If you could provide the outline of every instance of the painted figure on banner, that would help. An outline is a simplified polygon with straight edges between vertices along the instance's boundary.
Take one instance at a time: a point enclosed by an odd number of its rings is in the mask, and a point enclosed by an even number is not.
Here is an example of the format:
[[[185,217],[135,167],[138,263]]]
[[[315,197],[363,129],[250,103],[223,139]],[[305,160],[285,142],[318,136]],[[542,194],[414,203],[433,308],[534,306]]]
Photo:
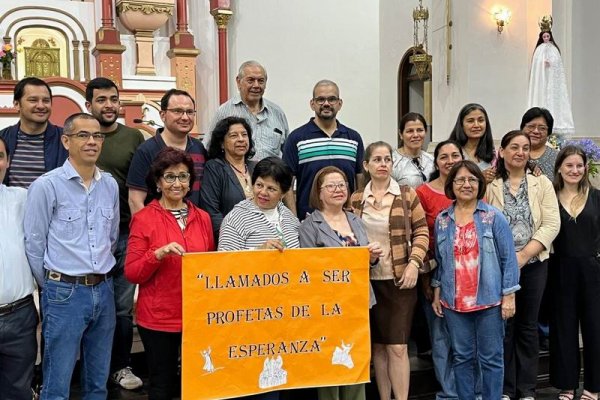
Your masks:
[[[277,358],[273,358],[267,357],[264,362],[264,367],[260,374],[259,379],[259,388],[264,389],[277,386],[283,385],[287,383],[287,371],[283,369],[283,360],[280,354]]]
[[[353,346],[353,344],[347,345],[342,341],[341,347],[336,346],[332,358],[332,365],[342,365],[350,369],[354,368],[354,364],[350,352]]]
[[[548,15],[541,18],[539,25],[541,30],[532,61],[529,85],[528,108],[535,107],[542,107],[548,109],[554,117],[554,133],[561,135],[572,135],[575,129],[573,119],[571,105],[567,88],[567,84],[565,71],[559,48],[554,40],[552,33],[552,17]]]
[[[209,346],[206,350],[202,350],[202,352],[201,353],[204,359],[204,363],[203,370],[207,372],[208,373],[212,373],[216,370],[212,361],[211,354],[211,349]]]

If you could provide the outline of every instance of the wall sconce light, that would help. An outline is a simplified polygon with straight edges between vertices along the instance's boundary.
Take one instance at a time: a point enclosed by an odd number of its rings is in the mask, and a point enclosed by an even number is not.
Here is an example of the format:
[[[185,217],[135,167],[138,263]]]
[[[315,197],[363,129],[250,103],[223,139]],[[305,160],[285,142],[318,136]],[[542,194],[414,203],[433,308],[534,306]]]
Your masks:
[[[511,12],[507,9],[500,9],[500,10],[494,13],[494,18],[496,22],[498,31],[500,34],[503,30],[505,25],[506,25],[510,22],[511,16]]]

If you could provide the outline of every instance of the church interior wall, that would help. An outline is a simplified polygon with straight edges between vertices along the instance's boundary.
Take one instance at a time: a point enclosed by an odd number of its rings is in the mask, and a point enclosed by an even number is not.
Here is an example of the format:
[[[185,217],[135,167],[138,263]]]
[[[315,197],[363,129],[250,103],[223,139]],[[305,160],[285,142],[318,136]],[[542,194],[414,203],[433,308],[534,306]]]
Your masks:
[[[403,55],[413,44],[412,11],[419,1],[312,0],[283,2],[276,0],[231,1],[234,14],[229,23],[228,40],[229,96],[237,92],[235,78],[239,64],[251,58],[265,64],[269,74],[266,97],[278,103],[285,111],[292,129],[305,123],[313,113],[308,105],[314,83],[324,77],[339,83],[344,104],[339,116],[340,121],[360,131],[366,142],[381,140],[396,143],[398,116],[398,67]],[[573,105],[574,118],[578,136],[600,136],[595,131],[595,99],[600,98],[600,85],[595,78],[600,55],[594,43],[595,16],[600,15],[600,4],[595,0],[501,0],[424,0],[422,4],[430,9],[429,32],[429,51],[433,56],[432,83],[433,141],[445,139],[455,122],[459,109],[468,102],[479,102],[488,110],[495,138],[499,139],[507,131],[517,127],[526,108],[530,63],[539,31],[537,23],[540,16],[549,13],[554,14],[553,32],[561,48]],[[197,73],[196,97],[199,113],[199,132],[206,132],[219,102],[218,50],[217,31],[207,0],[190,1],[188,13],[190,28],[200,53],[196,61]],[[133,35],[115,20],[122,34],[124,89],[166,89],[175,85],[166,52],[169,47],[168,39],[175,29],[175,16],[155,33],[154,51],[157,77],[135,76],[135,44]],[[80,21],[93,50],[95,31],[100,25],[101,1],[27,0],[21,5],[53,7],[65,11]],[[446,79],[446,2],[451,3],[452,43],[449,83]],[[492,13],[500,6],[512,10],[512,19],[501,34],[497,32]],[[10,2],[0,2],[0,16],[16,6]],[[34,17],[35,12],[21,11],[11,19],[25,16]],[[95,77],[95,61],[93,57],[90,63],[91,77]],[[3,21],[0,32],[3,36],[8,23]],[[37,11],[38,16],[48,16],[48,11]],[[63,14],[62,19],[76,28]]]
[[[218,42],[216,25],[214,19],[209,10],[208,1],[189,1],[189,16],[190,30],[194,33],[195,47],[200,49],[200,53],[196,60],[197,79],[196,86],[196,101],[198,105],[199,131],[204,133],[208,130],[212,117],[220,104],[218,90],[219,90],[218,57]],[[234,74],[236,66],[229,68],[229,75]],[[230,87],[230,93],[235,93],[235,86]],[[230,22],[230,26],[234,23],[236,16]]]
[[[600,46],[598,42],[598,18],[600,14],[600,1],[587,1],[581,2],[572,2],[572,33],[571,50],[573,59],[572,66],[572,103],[573,115],[577,136],[591,136],[600,137],[600,132],[598,120],[598,115],[600,95],[600,81],[598,72],[600,67]],[[564,53],[562,42],[558,42],[562,52]]]
[[[368,142],[380,138],[380,128],[379,31],[379,6],[363,0],[326,1],[320,0],[291,1],[283,2],[276,0],[235,1],[234,17],[230,23],[229,38],[229,49],[230,93],[236,93],[235,77],[239,65],[246,60],[254,59],[264,64],[268,72],[268,79],[266,97],[274,101],[284,109],[291,129],[306,123],[313,114],[309,106],[313,86],[319,79],[330,79],[338,83],[344,103],[338,117],[343,123],[359,131]]]
[[[383,140],[393,145],[397,144],[398,120],[398,76],[400,63],[404,54],[413,44],[413,27],[412,10],[418,3],[411,4],[407,2],[391,1],[379,1],[379,8],[379,42],[380,51],[379,68],[380,72],[379,83],[380,110],[379,115],[381,128],[378,140]],[[425,0],[422,5],[431,9],[431,0]]]

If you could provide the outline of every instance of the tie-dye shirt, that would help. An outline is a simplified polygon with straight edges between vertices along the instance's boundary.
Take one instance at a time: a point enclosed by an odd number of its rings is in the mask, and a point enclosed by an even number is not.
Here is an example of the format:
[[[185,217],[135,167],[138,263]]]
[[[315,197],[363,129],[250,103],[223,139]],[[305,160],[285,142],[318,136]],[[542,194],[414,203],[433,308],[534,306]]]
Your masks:
[[[473,220],[467,224],[460,227],[457,223],[454,244],[455,274],[455,283],[456,287],[455,294],[455,306],[454,311],[463,312],[470,312],[486,308],[489,306],[477,306],[477,299],[479,272],[479,249],[476,226]]]

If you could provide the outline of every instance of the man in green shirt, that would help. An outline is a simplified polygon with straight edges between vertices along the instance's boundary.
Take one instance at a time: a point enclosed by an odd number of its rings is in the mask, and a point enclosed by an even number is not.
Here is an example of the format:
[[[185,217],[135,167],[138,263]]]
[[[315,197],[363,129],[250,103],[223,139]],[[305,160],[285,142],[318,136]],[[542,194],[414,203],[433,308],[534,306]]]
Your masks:
[[[100,123],[100,132],[106,135],[101,152],[96,164],[101,169],[111,174],[117,182],[119,187],[120,210],[119,239],[115,254],[116,264],[112,270],[116,311],[116,324],[112,352],[110,376],[113,381],[125,389],[132,390],[142,386],[142,380],[134,375],[129,366],[133,335],[133,319],[132,314],[135,285],[127,281],[124,275],[124,264],[131,217],[128,201],[128,189],[125,184],[131,160],[137,148],[145,139],[141,132],[137,129],[130,128],[117,122],[120,109],[119,91],[114,82],[106,78],[100,77],[89,81],[86,90],[86,106],[88,110]]]

